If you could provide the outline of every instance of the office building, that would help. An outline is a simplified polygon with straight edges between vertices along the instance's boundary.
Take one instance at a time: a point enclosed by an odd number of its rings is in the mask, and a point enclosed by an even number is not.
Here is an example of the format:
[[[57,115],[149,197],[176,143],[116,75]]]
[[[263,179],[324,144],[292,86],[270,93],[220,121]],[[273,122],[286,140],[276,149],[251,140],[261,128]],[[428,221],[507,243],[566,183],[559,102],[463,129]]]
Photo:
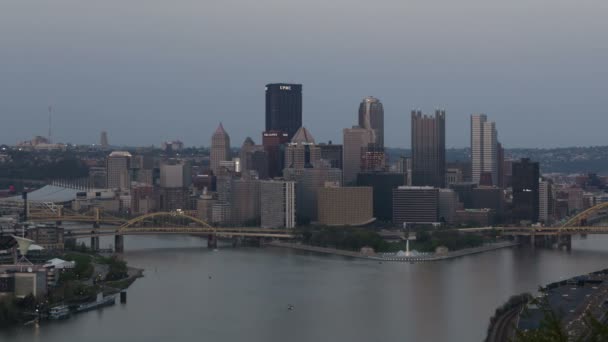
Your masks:
[[[393,223],[397,226],[401,227],[405,221],[407,224],[423,223],[437,223],[439,220],[439,189],[427,186],[402,186],[393,190]]]
[[[233,179],[231,189],[232,193],[231,198],[231,207],[232,223],[238,225],[254,227],[252,226],[258,226],[260,222],[260,181],[253,179]]]
[[[473,203],[472,207],[466,207],[464,208],[481,209],[492,209],[497,216],[502,217],[504,210],[504,197],[503,190],[495,186],[476,186],[472,191],[472,195]]]
[[[377,147],[384,148],[384,115],[383,106],[379,99],[369,96],[363,99],[359,107],[359,127],[373,130],[373,139],[372,143]]]
[[[223,126],[220,122],[220,124],[214,133],[212,137],[211,149],[210,154],[210,167],[213,173],[217,175],[219,173],[220,165],[220,161],[228,161],[232,160],[232,154],[230,146],[230,138]]]
[[[448,224],[453,224],[455,220],[455,213],[458,208],[458,199],[457,195],[453,190],[449,189],[439,189],[439,221]]]
[[[539,182],[539,208],[538,221],[546,225],[550,224],[553,219],[553,203],[554,199],[552,191],[552,182],[546,179],[540,179]]]
[[[491,184],[486,185],[497,185],[502,182],[499,179],[499,153],[497,137],[496,123],[487,121],[487,116],[484,114],[471,115],[471,150],[472,172],[472,181],[479,184],[483,173],[491,175]]]
[[[261,201],[260,205],[261,211],[261,228],[294,228],[296,221],[296,183],[292,181],[269,180],[267,181],[261,181],[260,187],[261,197]]]
[[[204,221],[209,223],[213,222],[212,216],[213,212],[213,205],[217,203],[217,199],[213,195],[213,194],[208,192],[207,188],[204,188],[203,192],[197,201],[197,214],[198,218]]]
[[[504,180],[505,176],[505,171],[504,167],[505,161],[505,151],[501,143],[499,141],[497,144],[498,160],[497,162],[498,166],[497,170],[498,176],[498,180],[497,186],[501,188],[505,188]]]
[[[317,145],[320,150],[321,155],[321,159],[327,161],[330,168],[336,168],[342,170],[343,166],[343,145],[332,144],[332,141],[329,141],[327,144],[323,143]]]
[[[107,157],[106,166],[107,188],[112,189],[118,189],[122,190],[129,189],[130,187],[131,178],[129,170],[130,170],[131,155],[129,152],[121,151],[114,151]]]
[[[293,137],[296,132],[302,125],[302,84],[297,84],[276,83],[278,84],[266,84],[266,123],[265,127],[266,131],[279,131],[287,133],[289,140]]]
[[[240,166],[243,172],[250,170],[252,162],[251,160],[253,152],[256,150],[256,146],[254,142],[251,137],[247,137],[243,143],[239,152]]]
[[[406,179],[405,175],[401,173],[383,172],[362,172],[357,175],[357,186],[368,186],[373,188],[373,216],[378,220],[386,222],[392,221],[393,209],[393,190],[400,186],[404,186]]]
[[[320,167],[316,168],[309,168],[303,169],[302,174],[298,177],[297,175],[297,191],[296,204],[298,209],[297,212],[297,217],[299,222],[314,222],[318,220],[317,204],[318,200],[318,190],[324,187],[327,182],[338,184],[341,184],[342,176],[342,171],[334,168]]]
[[[411,137],[412,159],[412,184],[415,186],[430,186],[440,188],[445,187],[446,162],[445,159],[445,111],[441,110],[437,110],[434,116],[424,115],[419,111],[412,111],[411,116]]]
[[[331,182],[318,190],[318,209],[319,223],[324,225],[335,226],[359,226],[367,224],[374,221],[373,212],[373,189],[370,187],[340,187]]]
[[[528,221],[534,223],[538,222],[539,206],[539,166],[538,162],[531,162],[528,158],[524,158],[519,161],[512,163],[512,176],[513,206],[512,215],[516,222],[521,221]]]
[[[361,172],[362,151],[373,143],[373,131],[369,129],[366,129],[355,126],[351,128],[347,128],[343,130],[343,184],[347,185],[352,184],[356,181],[357,173]]]
[[[282,176],[284,165],[285,146],[289,141],[289,136],[287,133],[280,131],[267,131],[263,133],[263,147],[266,152],[266,156],[268,161],[268,165],[267,170],[268,174],[268,178],[274,178]]]
[[[315,141],[313,137],[305,127],[301,127],[293,137],[290,143],[286,146],[285,153],[285,168],[298,169],[311,168],[320,161],[321,157],[320,149],[315,145]]]
[[[189,197],[189,188],[163,188],[161,187],[158,191],[158,199],[159,209],[162,211],[188,210],[192,209],[191,208]]]
[[[187,188],[192,184],[191,169],[190,165],[187,161],[172,159],[163,162],[160,166],[160,186],[164,188]]]
[[[459,168],[448,168],[446,174],[446,183],[449,187],[452,184],[459,183],[463,182],[464,178],[462,172]]]

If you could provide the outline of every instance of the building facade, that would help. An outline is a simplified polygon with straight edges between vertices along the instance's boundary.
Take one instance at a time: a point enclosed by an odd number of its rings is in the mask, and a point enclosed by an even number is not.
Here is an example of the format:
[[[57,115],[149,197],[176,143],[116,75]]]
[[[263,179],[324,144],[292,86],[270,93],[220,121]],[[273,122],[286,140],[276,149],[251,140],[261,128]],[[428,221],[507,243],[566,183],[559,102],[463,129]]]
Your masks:
[[[268,163],[267,170],[268,178],[280,177],[285,164],[284,159],[285,149],[286,145],[289,141],[289,135],[285,132],[275,130],[273,131],[267,131],[263,133],[263,146]]]
[[[352,128],[347,128],[343,130],[343,184],[347,185],[355,182],[357,175],[362,169],[361,165],[362,157],[362,152],[374,141],[373,136],[373,131],[355,126]]]
[[[472,181],[480,185],[481,173],[487,173],[491,175],[491,185],[498,185],[503,182],[499,180],[499,156],[497,134],[496,126],[494,122],[488,122],[486,114],[476,114],[471,116],[471,150],[472,172]]]
[[[412,184],[415,186],[431,186],[439,188],[445,187],[446,162],[445,157],[445,111],[441,110],[437,110],[434,116],[424,115],[419,111],[412,111],[411,116],[411,137],[412,159]]]
[[[539,166],[538,162],[531,162],[528,158],[524,158],[519,161],[513,162],[512,167],[512,179],[511,179],[513,195],[513,208],[512,212],[513,218],[517,221],[529,221],[533,223],[538,222],[539,206]]]
[[[112,189],[118,189],[122,190],[130,188],[131,178],[130,171],[131,155],[129,152],[121,151],[114,151],[107,157],[106,166],[106,170],[107,188]]]
[[[230,146],[230,138],[226,131],[221,123],[220,124],[214,133],[212,137],[210,156],[210,167],[213,173],[217,175],[219,173],[220,165],[220,161],[227,161],[232,160],[232,154]]]
[[[323,187],[318,190],[318,209],[319,223],[324,225],[335,226],[358,226],[367,224],[373,221],[373,189],[370,187],[341,187],[333,185]]]
[[[381,172],[364,172],[357,175],[357,186],[368,186],[373,188],[373,215],[378,220],[388,222],[392,221],[393,209],[393,190],[401,186],[406,185],[406,175],[401,173]]]
[[[363,99],[359,107],[359,127],[373,130],[373,144],[378,147],[383,148],[384,146],[384,116],[383,105],[376,97],[368,96]]]
[[[302,84],[296,84],[276,83],[278,84],[267,84],[265,92],[266,96],[266,131],[279,131],[287,133],[289,140],[302,125]]]
[[[260,187],[261,197],[261,228],[294,228],[296,221],[296,183],[291,181],[268,180],[270,181],[261,181]]]
[[[405,223],[411,224],[420,223],[437,223],[439,220],[439,189],[427,186],[402,186],[393,190],[393,223],[397,226],[401,226]]]

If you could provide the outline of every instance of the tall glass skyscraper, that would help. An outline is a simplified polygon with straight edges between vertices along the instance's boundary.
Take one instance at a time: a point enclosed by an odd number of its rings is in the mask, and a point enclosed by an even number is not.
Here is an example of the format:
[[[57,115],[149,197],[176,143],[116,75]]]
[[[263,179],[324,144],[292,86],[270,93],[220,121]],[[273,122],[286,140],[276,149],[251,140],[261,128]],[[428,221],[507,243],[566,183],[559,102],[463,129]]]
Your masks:
[[[266,111],[265,118],[266,120],[265,131],[278,131],[287,133],[290,140],[302,125],[302,84],[297,84],[276,83],[278,84],[266,84]]]
[[[445,187],[446,168],[445,135],[445,111],[436,109],[434,117],[428,115],[424,115],[419,111],[411,111],[411,137],[412,159],[412,184],[416,186],[431,186],[441,188]]]
[[[374,143],[377,147],[384,148],[384,116],[383,105],[376,97],[368,96],[363,99],[359,107],[359,127],[367,129],[372,129],[374,132]]]

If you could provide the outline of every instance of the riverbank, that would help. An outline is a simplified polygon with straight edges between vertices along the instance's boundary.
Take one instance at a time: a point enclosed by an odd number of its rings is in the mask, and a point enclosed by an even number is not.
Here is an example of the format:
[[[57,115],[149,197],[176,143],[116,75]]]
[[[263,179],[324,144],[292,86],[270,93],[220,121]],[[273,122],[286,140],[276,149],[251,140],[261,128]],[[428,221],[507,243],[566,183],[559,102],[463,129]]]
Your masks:
[[[569,336],[574,339],[579,338],[583,339],[592,336],[596,338],[591,340],[606,340],[606,311],[605,304],[608,300],[608,269],[574,277],[547,285],[540,288],[540,295],[533,299],[529,294],[527,299],[518,295],[515,301],[511,299],[496,311],[496,315],[490,320],[486,342],[495,342],[512,341],[516,334],[524,333],[537,334],[551,334]]]
[[[483,246],[472,248],[467,248],[455,251],[448,252],[444,254],[437,254],[433,253],[407,256],[397,256],[397,254],[392,254],[386,253],[369,255],[358,252],[322,247],[293,243],[289,243],[274,241],[266,244],[267,246],[292,249],[320,253],[372,260],[383,261],[408,262],[424,262],[445,260],[475,254],[516,246],[519,243],[511,242],[505,242],[488,244]]]

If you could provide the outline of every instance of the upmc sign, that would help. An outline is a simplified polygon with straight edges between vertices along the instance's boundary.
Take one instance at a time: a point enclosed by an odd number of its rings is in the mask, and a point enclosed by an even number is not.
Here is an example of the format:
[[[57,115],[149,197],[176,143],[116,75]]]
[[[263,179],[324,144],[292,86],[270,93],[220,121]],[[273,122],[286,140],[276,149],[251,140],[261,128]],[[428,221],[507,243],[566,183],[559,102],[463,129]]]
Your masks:
[[[291,86],[283,85],[282,85],[278,88],[281,90],[291,90]]]

